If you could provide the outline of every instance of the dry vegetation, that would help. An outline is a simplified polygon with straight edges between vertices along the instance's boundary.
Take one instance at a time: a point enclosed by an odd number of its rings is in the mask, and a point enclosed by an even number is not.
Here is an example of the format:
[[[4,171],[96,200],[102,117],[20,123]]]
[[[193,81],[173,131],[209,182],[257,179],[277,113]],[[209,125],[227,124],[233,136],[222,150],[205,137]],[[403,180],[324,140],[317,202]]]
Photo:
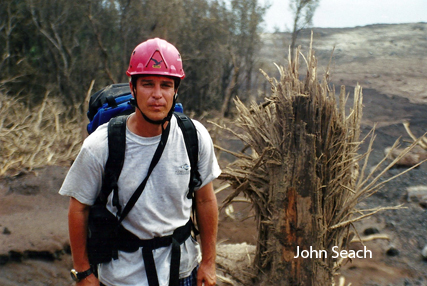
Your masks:
[[[20,172],[48,165],[69,164],[75,157],[80,149],[81,137],[81,116],[76,112],[77,108],[67,109],[57,100],[54,100],[49,97],[49,92],[46,92],[44,99],[41,104],[30,108],[23,102],[18,99],[6,95],[0,92],[0,143],[1,147],[0,154],[0,176],[5,175],[14,175]]]
[[[425,135],[424,135],[419,138],[416,137],[410,129],[410,125],[409,122],[404,122],[403,124],[405,128],[406,131],[413,141],[414,142],[418,142],[418,145],[425,150],[427,150],[427,136]]]
[[[373,130],[370,134],[370,143],[366,153],[359,154],[360,145],[369,137],[360,139],[360,127],[362,115],[362,89],[358,84],[354,91],[354,101],[348,113],[347,101],[348,95],[342,86],[337,102],[334,86],[329,85],[329,68],[325,73],[322,80],[317,79],[317,61],[311,46],[308,55],[304,60],[307,67],[306,77],[301,81],[299,71],[299,62],[302,55],[298,49],[294,60],[289,57],[287,68],[279,67],[280,81],[266,76],[272,86],[272,95],[262,104],[253,103],[249,109],[237,99],[236,103],[239,115],[236,124],[244,133],[232,132],[250,147],[251,153],[233,153],[238,159],[224,170],[221,178],[229,182],[234,189],[226,202],[231,203],[241,194],[250,199],[254,209],[258,228],[258,239],[254,264],[255,270],[252,275],[234,277],[236,281],[246,281],[243,285],[250,285],[252,279],[276,270],[282,271],[282,276],[293,276],[286,271],[300,271],[287,265],[293,265],[296,246],[295,241],[302,242],[308,234],[312,248],[330,250],[332,246],[338,246],[340,251],[348,248],[348,242],[353,238],[352,230],[353,223],[385,209],[399,208],[399,206],[379,207],[372,209],[358,209],[357,205],[400,174],[385,180],[379,180],[383,175],[421,140],[414,138],[414,143],[388,164],[386,157],[371,170],[367,170],[369,156],[375,137]],[[326,260],[309,259],[305,261],[317,280],[309,277],[305,282],[308,286],[315,281],[320,286],[323,278],[326,286],[332,282],[332,278],[340,268],[342,259],[332,259],[330,254]],[[299,193],[295,197],[299,208],[310,212],[293,221],[299,224],[295,229],[292,228],[293,214],[289,210],[289,197],[296,189]],[[305,206],[300,196],[308,186],[313,188],[309,190],[309,202]],[[278,283],[277,275],[269,274],[270,283]],[[231,269],[224,269],[224,273],[236,273]],[[392,150],[399,146],[397,141],[393,146]]]

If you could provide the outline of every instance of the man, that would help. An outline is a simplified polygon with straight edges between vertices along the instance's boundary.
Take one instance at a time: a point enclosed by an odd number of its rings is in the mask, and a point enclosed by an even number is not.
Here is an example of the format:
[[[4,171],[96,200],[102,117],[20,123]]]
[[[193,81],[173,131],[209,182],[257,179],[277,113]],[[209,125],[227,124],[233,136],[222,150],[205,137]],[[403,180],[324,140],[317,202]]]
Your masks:
[[[135,48],[131,57],[127,75],[131,77],[130,86],[136,110],[127,120],[125,161],[118,182],[120,206],[124,206],[145,177],[153,155],[159,143],[161,135],[169,125],[169,134],[165,148],[159,161],[153,170],[140,197],[122,223],[123,227],[143,241],[171,235],[175,229],[186,224],[191,216],[192,200],[187,197],[190,174],[189,161],[182,133],[172,113],[179,83],[185,76],[180,55],[176,48],[164,40],[156,38],[142,43]],[[152,286],[149,278],[152,265],[144,259],[141,251],[129,252],[119,251],[117,259],[98,265],[98,279],[90,269],[86,247],[87,227],[89,208],[94,202],[101,189],[105,165],[108,155],[107,124],[101,126],[86,139],[61,188],[60,194],[70,196],[69,217],[69,234],[74,267],[73,271],[79,277],[77,285],[145,285]],[[214,154],[212,141],[207,130],[198,122],[193,120],[197,130],[199,145],[198,169],[202,184],[195,191],[196,211],[201,243],[201,262],[198,243],[190,236],[180,247],[179,280],[180,285],[196,285],[195,277],[197,274],[197,285],[216,285],[215,265],[218,212],[212,181],[220,175],[220,169]],[[152,251],[158,281],[158,285],[170,285],[171,246],[157,248]],[[106,207],[113,214],[117,213],[117,208],[112,205],[111,193]]]

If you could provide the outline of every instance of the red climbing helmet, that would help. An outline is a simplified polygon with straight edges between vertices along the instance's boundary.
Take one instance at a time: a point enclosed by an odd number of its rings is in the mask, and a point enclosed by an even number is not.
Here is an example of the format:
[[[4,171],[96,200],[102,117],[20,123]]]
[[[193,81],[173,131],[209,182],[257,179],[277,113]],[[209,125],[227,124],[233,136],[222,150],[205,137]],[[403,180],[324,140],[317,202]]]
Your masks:
[[[185,75],[182,64],[182,60],[178,50],[170,43],[162,39],[154,38],[141,43],[136,47],[132,53],[128,69],[126,73],[128,76],[139,75],[159,75],[176,77],[182,79],[186,76]]]

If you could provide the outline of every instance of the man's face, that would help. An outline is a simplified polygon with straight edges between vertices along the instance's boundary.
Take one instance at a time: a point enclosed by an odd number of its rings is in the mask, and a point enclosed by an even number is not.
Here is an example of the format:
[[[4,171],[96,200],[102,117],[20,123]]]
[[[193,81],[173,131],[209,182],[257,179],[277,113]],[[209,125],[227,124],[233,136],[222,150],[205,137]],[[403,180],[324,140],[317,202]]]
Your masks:
[[[173,98],[175,94],[174,80],[170,78],[166,77],[153,75],[154,76],[147,76],[139,77],[136,82],[137,103],[142,112],[150,119],[155,121],[164,119],[172,107],[173,102]],[[131,90],[133,94],[132,82],[131,85]]]

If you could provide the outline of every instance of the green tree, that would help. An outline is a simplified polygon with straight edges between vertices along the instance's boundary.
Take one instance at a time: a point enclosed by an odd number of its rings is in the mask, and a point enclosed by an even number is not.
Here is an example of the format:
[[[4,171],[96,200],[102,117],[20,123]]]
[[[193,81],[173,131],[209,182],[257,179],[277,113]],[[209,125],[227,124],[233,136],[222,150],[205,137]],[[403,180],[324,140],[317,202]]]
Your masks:
[[[258,32],[264,11],[255,0],[233,0],[230,4],[220,0],[160,0],[156,1],[140,0],[91,0],[87,1],[45,0],[7,0],[0,3],[0,33],[1,77],[15,79],[7,82],[11,87],[11,94],[19,94],[26,95],[29,103],[41,100],[47,89],[54,96],[60,97],[65,104],[77,106],[81,105],[91,83],[95,79],[94,91],[108,84],[127,81],[125,73],[132,50],[136,45],[151,37],[161,37],[176,45],[181,52],[185,63],[186,79],[180,88],[181,98],[188,111],[202,112],[207,109],[218,109],[229,104],[231,96],[250,88],[258,49],[260,45]]]
[[[34,31],[28,23],[28,14],[25,10],[25,1],[20,1],[7,0],[0,2],[0,85],[0,89],[4,91],[5,89],[9,90],[15,86],[16,90],[15,95],[18,95],[22,89],[22,87],[18,88],[21,81],[22,81],[26,74],[30,73],[31,67],[31,62],[28,61],[28,54],[32,53],[30,42]]]

